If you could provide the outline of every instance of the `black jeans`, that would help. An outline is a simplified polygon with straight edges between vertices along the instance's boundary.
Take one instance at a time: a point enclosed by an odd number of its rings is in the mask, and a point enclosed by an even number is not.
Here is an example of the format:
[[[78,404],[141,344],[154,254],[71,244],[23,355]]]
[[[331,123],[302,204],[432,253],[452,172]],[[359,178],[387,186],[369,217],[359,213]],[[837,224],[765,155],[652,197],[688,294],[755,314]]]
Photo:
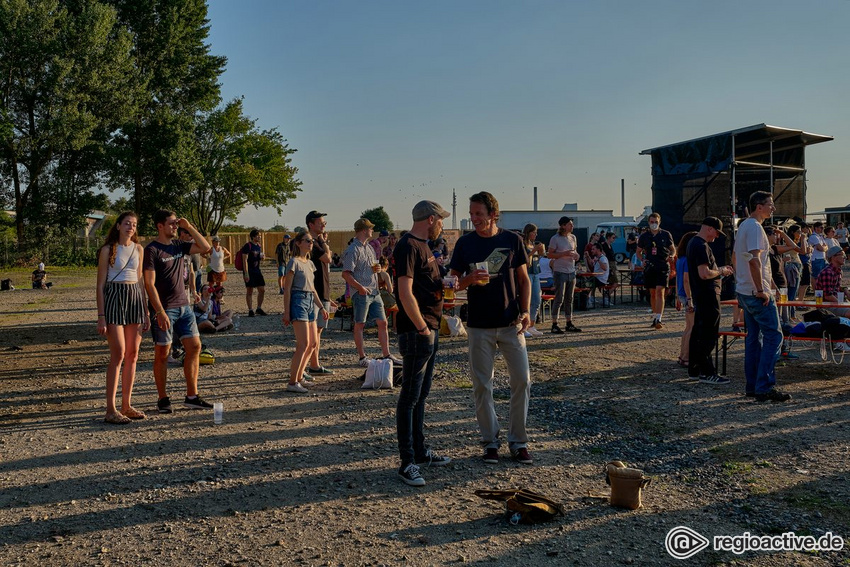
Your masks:
[[[702,375],[709,376],[717,373],[711,355],[716,345],[720,322],[720,307],[719,296],[713,294],[706,297],[700,297],[695,293],[693,298],[694,304],[694,325],[689,344],[689,361],[688,372],[689,376],[694,377]]]
[[[438,347],[438,331],[432,330],[429,336],[423,336],[415,331],[399,334],[399,349],[403,359],[403,373],[401,391],[398,398],[396,419],[399,451],[402,467],[414,462],[418,459],[424,459],[426,451],[424,432],[424,419],[425,401],[430,391],[436,354]]]

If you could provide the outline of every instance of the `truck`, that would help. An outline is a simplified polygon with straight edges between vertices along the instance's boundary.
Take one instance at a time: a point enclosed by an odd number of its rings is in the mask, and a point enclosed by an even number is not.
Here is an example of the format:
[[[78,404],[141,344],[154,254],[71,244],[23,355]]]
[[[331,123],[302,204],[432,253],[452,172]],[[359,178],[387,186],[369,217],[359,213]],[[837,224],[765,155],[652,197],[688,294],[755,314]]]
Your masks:
[[[630,256],[626,249],[628,234],[633,231],[638,232],[638,222],[605,222],[597,225],[594,232],[604,234],[610,232],[614,233],[616,236],[613,246],[616,262],[620,264],[628,262]]]

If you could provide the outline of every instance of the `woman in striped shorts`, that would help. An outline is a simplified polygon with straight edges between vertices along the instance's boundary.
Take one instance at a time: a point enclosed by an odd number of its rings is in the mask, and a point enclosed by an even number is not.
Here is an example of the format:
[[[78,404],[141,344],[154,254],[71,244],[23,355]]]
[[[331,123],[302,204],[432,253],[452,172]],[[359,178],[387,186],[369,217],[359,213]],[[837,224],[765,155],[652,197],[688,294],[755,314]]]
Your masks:
[[[110,360],[106,375],[106,398],[107,404],[105,422],[113,424],[127,424],[133,419],[144,419],[147,415],[131,406],[131,398],[139,349],[143,332],[147,331],[150,325],[147,309],[142,274],[143,249],[138,242],[137,231],[138,218],[134,212],[123,212],[110,230],[98,255],[97,294],[97,305],[98,311],[97,330],[100,335],[107,337],[110,351]],[[122,410],[118,411],[115,405],[119,371],[122,377]]]

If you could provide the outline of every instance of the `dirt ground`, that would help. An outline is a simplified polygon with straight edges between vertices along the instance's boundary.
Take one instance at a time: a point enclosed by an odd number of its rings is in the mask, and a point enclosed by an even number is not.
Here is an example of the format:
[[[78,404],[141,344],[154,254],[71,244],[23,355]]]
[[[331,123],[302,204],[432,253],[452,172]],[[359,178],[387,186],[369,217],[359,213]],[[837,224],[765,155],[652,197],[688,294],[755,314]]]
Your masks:
[[[124,426],[104,425],[104,375],[108,354],[105,340],[97,336],[93,270],[51,273],[56,286],[50,291],[19,290],[0,293],[0,565],[439,565],[461,563],[488,565],[683,565],[665,552],[665,536],[675,526],[687,526],[709,538],[720,535],[850,535],[850,488],[846,479],[850,457],[848,364],[823,363],[815,346],[799,348],[800,360],[779,365],[777,383],[795,397],[787,404],[757,404],[743,396],[742,344],[731,348],[729,387],[691,382],[675,362],[684,318],[668,311],[664,330],[651,331],[645,305],[632,303],[575,314],[583,333],[529,339],[533,384],[528,421],[534,465],[483,464],[470,393],[465,338],[441,338],[437,374],[426,413],[428,439],[435,451],[454,458],[448,467],[422,469],[428,485],[410,488],[396,478],[395,390],[361,391],[352,334],[336,325],[325,334],[322,363],[335,371],[304,395],[284,393],[294,335],[279,322],[283,296],[267,295],[268,317],[242,318],[239,330],[203,338],[217,357],[215,365],[201,367],[201,395],[224,404],[224,424],[214,425],[211,413],[176,407],[174,415],[156,414],[150,337],[144,339],[134,395],[135,406],[148,412],[149,419]],[[475,489],[522,487],[537,490],[564,504],[567,515],[547,524],[511,526],[500,503],[477,499]],[[849,565],[848,545],[840,552],[749,552],[742,555],[707,548],[686,562],[695,565]],[[653,476],[639,511],[610,508],[602,467],[617,458]],[[509,396],[504,362],[496,367],[496,398],[503,425]],[[229,281],[229,306],[245,312],[241,283]],[[169,368],[171,399],[184,396],[180,368]],[[375,330],[367,335],[367,349],[377,355]]]

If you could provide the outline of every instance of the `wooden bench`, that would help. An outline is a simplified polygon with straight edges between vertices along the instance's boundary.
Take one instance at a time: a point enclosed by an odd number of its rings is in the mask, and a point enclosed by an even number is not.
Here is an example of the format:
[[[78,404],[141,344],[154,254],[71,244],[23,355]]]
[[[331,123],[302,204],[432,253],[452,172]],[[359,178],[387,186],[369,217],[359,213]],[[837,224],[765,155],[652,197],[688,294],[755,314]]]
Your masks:
[[[791,352],[791,346],[796,341],[812,343],[816,342],[820,343],[820,353],[822,361],[828,361],[831,355],[831,360],[836,364],[841,364],[846,353],[842,351],[840,356],[836,357],[835,352],[830,346],[836,344],[847,344],[847,340],[843,339],[832,339],[827,336],[819,337],[807,337],[792,335],[784,335],[783,339],[789,344],[789,348],[787,352]],[[715,351],[715,367],[718,367],[718,359],[722,356],[722,370],[721,375],[726,375],[727,367],[727,351],[735,342],[746,337],[748,333],[737,331],[720,331],[718,334],[717,343]]]

